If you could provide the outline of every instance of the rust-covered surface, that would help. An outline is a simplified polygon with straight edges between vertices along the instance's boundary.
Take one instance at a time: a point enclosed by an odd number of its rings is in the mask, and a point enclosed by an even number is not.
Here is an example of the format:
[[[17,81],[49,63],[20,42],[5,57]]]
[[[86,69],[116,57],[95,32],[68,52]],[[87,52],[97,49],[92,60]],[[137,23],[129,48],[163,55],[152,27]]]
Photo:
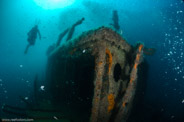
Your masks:
[[[65,116],[72,116],[73,120],[80,121],[103,122],[122,122],[126,121],[131,110],[133,102],[136,89],[138,66],[140,62],[142,57],[142,53],[143,45],[139,45],[138,49],[135,49],[130,45],[118,34],[112,30],[108,28],[103,27],[96,30],[93,30],[82,34],[81,36],[74,40],[70,41],[54,50],[50,55],[48,59],[47,79],[49,91],[50,91],[52,98],[51,102],[55,105],[62,109],[64,114],[66,110],[70,111]],[[77,113],[76,118],[74,113]]]

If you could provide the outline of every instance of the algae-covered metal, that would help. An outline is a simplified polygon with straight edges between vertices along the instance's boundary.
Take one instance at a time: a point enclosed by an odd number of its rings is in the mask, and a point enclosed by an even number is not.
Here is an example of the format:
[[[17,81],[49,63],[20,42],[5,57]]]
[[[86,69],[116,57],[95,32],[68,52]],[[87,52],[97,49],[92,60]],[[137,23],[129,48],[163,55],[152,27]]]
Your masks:
[[[122,122],[126,121],[131,110],[136,90],[137,77],[138,67],[140,60],[142,56],[142,51],[143,45],[140,45],[136,50],[130,45],[118,34],[112,30],[108,28],[103,27],[96,30],[93,30],[82,34],[81,36],[74,40],[70,41],[54,50],[48,57],[47,80],[47,85],[49,92],[52,104],[62,110],[63,115],[67,116],[71,118],[71,120],[78,121],[105,122]]]

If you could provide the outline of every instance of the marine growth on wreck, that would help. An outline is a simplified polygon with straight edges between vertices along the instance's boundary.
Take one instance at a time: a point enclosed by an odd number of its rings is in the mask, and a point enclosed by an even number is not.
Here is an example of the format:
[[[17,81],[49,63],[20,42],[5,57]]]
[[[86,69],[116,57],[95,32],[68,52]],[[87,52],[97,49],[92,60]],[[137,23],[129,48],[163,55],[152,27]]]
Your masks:
[[[141,62],[142,55],[143,45],[139,45],[138,49],[135,49],[124,40],[120,35],[109,28],[101,27],[101,28],[94,30],[89,31],[84,33],[76,39],[56,48],[48,57],[47,80],[49,91],[52,97],[51,101],[53,105],[58,107],[62,109],[66,107],[67,111],[63,109],[63,113],[67,115],[72,112],[71,118],[76,121],[106,122],[115,122],[126,121],[131,110],[133,102],[136,89],[138,67]]]

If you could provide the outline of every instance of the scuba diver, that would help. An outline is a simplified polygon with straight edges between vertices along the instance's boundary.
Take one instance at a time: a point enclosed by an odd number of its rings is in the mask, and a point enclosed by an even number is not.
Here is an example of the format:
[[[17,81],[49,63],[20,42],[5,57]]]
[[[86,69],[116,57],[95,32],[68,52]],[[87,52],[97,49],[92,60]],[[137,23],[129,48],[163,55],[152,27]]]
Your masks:
[[[29,43],[26,48],[24,52],[26,55],[30,46],[34,45],[37,38],[37,33],[39,36],[40,41],[41,39],[41,35],[39,30],[38,29],[38,25],[36,25],[26,34],[28,35],[28,39],[27,40]]]
[[[113,20],[113,24],[109,24],[113,26],[116,31],[118,31],[120,29],[119,22],[119,17],[116,9],[115,11],[114,9],[112,19]]]
[[[85,18],[83,18],[79,20],[75,24],[73,24],[71,28],[69,28],[62,32],[59,36],[58,40],[57,40],[57,43],[56,46],[59,46],[59,45],[63,37],[66,35],[67,32],[68,32],[68,35],[66,41],[70,40],[72,38],[72,36],[75,30],[75,28],[78,25],[82,24],[82,23],[85,20]],[[69,32],[68,31],[69,31]]]
[[[56,44],[53,44],[49,46],[46,52],[47,57],[54,49],[60,45],[61,41],[66,34],[68,33],[68,35],[66,39],[66,41],[69,41],[72,37],[75,30],[75,27],[81,24],[82,24],[82,23],[85,19],[86,18],[82,18],[79,20],[70,27],[72,28],[68,28],[61,33],[60,33]]]

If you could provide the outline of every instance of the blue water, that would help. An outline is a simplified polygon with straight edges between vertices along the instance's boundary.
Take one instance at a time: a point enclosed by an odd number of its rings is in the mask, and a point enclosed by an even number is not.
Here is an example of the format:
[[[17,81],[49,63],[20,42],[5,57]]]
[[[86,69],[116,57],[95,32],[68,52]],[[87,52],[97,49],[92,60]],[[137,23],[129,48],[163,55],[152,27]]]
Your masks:
[[[75,38],[83,32],[92,29],[102,26],[112,27],[108,24],[112,22],[112,11],[117,9],[119,17],[120,31],[122,35],[130,44],[134,45],[138,42],[142,43],[147,47],[151,47],[156,49],[156,53],[152,56],[144,56],[149,65],[147,84],[142,109],[142,118],[145,118],[148,122],[157,112],[162,114],[158,117],[163,121],[184,121],[184,2],[181,0],[105,0],[75,0],[74,3],[64,7],[55,9],[47,9],[37,5],[35,0],[1,0],[0,3],[0,105],[1,107],[4,103],[17,106],[23,106],[19,98],[19,96],[29,97],[33,89],[33,82],[35,74],[39,74],[39,78],[42,82],[45,77],[45,72],[47,60],[46,51],[51,44],[56,43],[59,34],[78,20],[85,16],[85,22],[76,28],[73,38]],[[30,48],[28,54],[24,56],[24,51],[27,44],[27,32],[37,23],[42,36],[42,40],[37,39],[35,45]],[[0,116],[4,115],[0,110]]]

